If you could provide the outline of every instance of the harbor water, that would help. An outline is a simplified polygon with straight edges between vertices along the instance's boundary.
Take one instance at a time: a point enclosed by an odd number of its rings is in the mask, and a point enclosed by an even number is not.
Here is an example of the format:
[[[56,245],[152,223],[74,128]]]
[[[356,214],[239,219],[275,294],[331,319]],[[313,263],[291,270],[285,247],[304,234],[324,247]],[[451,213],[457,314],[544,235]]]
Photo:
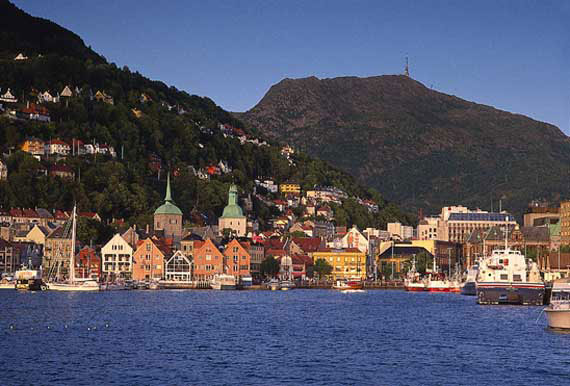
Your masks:
[[[198,291],[194,290],[126,291],[94,293],[18,292],[7,290],[0,291],[0,383],[4,385],[50,384],[55,385],[147,385],[209,384],[216,385],[415,385],[460,385],[533,384],[570,385],[570,335],[549,331],[540,307],[494,306],[477,306],[475,298],[454,294],[414,293],[370,290],[363,293],[342,293],[330,290],[296,290],[291,291]]]

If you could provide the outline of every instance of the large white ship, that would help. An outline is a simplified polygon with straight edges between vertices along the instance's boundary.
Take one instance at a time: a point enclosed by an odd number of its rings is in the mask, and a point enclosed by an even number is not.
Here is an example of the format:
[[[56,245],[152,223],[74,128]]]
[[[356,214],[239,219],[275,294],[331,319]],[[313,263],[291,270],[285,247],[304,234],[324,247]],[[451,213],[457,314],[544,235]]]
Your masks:
[[[479,304],[508,304],[531,305],[543,305],[545,292],[545,286],[540,277],[540,273],[536,263],[532,262],[528,264],[520,251],[510,249],[506,245],[504,249],[494,250],[491,256],[485,258],[480,262],[478,275],[476,284],[477,300]]]

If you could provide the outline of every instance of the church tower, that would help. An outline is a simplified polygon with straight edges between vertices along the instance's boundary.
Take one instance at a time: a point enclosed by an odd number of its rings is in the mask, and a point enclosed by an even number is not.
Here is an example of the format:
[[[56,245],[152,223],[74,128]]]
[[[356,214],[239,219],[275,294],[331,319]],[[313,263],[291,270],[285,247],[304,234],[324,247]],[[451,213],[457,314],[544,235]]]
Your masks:
[[[171,197],[170,174],[168,174],[167,179],[166,193],[163,205],[156,209],[154,213],[154,230],[156,231],[163,230],[165,238],[172,238],[176,242],[180,241],[182,234],[182,212],[175,204]]]
[[[243,213],[242,209],[238,204],[238,190],[236,185],[232,184],[230,187],[228,194],[228,205],[224,208],[222,216],[219,219],[219,232],[223,233],[225,228],[226,229],[230,230],[233,235],[238,236],[245,236],[246,234],[247,223],[246,218]]]

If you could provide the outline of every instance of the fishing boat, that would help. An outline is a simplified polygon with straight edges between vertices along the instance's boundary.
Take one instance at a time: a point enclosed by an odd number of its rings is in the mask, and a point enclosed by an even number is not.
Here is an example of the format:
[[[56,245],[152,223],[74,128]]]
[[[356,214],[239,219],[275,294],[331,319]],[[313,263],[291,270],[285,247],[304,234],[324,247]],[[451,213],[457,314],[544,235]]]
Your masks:
[[[344,290],[361,290],[364,288],[364,284],[360,278],[355,278],[353,279],[340,279],[335,282],[332,287],[334,289],[343,291]]]
[[[236,280],[234,276],[227,274],[215,274],[210,284],[211,288],[217,290],[232,290],[236,289]]]
[[[30,261],[27,266],[23,265],[15,274],[15,288],[18,290],[26,290],[37,291],[41,290],[45,287],[42,280],[42,273],[41,269],[33,269]]]
[[[160,289],[160,284],[158,280],[154,280],[150,282],[148,288],[151,290],[156,290]]]
[[[426,289],[426,284],[421,278],[419,273],[416,268],[416,262],[415,257],[412,261],[412,265],[410,269],[407,273],[404,279],[404,287],[406,291],[416,292],[425,291]]]
[[[543,310],[546,314],[547,318],[548,327],[554,329],[562,329],[566,330],[570,329],[570,279],[566,278],[564,279],[560,279],[553,282],[549,305]]]
[[[450,283],[448,279],[446,279],[445,274],[438,272],[438,269],[435,256],[433,258],[433,271],[429,272],[427,277],[425,286],[425,290],[429,292],[450,292]]]
[[[95,280],[90,278],[78,279],[75,278],[75,255],[76,233],[76,206],[74,206],[72,214],[72,234],[69,265],[69,280],[65,281],[53,281],[47,283],[47,289],[55,291],[100,291],[100,284]]]

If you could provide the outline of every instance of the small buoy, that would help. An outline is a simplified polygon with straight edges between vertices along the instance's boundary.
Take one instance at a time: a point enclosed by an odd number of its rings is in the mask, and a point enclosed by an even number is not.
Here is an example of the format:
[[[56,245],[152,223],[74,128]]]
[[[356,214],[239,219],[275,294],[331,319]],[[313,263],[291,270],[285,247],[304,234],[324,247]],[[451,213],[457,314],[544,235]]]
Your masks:
[[[67,329],[68,328],[67,324],[63,326],[65,327],[63,328]]]
[[[96,325],[94,328],[93,326],[93,330],[96,330],[97,329]]]
[[[108,322],[107,324],[106,322],[105,327],[108,328],[109,326]]]
[[[12,330],[15,328],[13,327],[15,326],[11,325],[8,327]]]
[[[92,328],[88,327],[88,331],[92,330],[90,329]]]
[[[47,328],[48,330],[52,328],[50,327],[49,325]]]

